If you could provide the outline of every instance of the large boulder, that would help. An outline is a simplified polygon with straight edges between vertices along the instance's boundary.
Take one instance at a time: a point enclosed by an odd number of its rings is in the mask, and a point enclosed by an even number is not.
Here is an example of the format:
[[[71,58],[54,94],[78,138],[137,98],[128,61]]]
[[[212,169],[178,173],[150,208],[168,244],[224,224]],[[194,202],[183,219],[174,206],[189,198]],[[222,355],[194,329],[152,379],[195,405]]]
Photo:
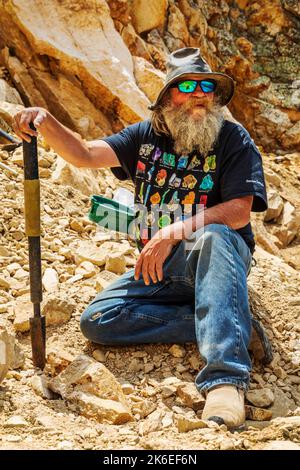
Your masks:
[[[105,422],[113,424],[121,424],[132,420],[131,412],[126,398],[119,383],[114,376],[104,365],[85,355],[81,355],[74,360],[67,368],[56,377],[49,382],[49,388],[56,393],[60,394],[63,398],[69,401],[70,405],[77,411],[87,417],[93,418],[101,422]]]

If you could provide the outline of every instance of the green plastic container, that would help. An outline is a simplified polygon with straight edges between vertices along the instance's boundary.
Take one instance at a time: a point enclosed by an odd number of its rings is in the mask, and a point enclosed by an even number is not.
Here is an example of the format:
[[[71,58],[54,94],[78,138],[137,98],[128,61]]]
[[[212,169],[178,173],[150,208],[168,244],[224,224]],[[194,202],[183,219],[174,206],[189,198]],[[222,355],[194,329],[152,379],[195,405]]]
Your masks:
[[[108,229],[124,233],[129,233],[129,226],[131,222],[135,219],[134,211],[127,206],[119,203],[119,202],[97,195],[93,195],[91,198],[91,207],[90,211],[88,215],[90,220]]]

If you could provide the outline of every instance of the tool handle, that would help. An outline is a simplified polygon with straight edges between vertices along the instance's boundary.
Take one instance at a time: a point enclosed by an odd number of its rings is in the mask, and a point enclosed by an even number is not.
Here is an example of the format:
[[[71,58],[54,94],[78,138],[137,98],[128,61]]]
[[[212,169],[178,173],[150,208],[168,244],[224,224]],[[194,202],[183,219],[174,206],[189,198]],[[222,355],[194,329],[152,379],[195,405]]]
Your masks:
[[[30,136],[32,142],[27,142],[23,140],[23,148],[24,170],[24,174],[25,180],[34,180],[39,178],[38,165],[37,139],[36,136]],[[33,123],[29,123],[32,130],[36,130]]]
[[[0,129],[0,136],[5,138],[7,140],[11,142],[12,143],[19,143],[19,140],[12,136],[6,132],[4,130]]]
[[[31,301],[34,305],[34,316],[40,316],[40,311],[37,305],[42,302],[42,281],[41,262],[41,258],[40,237],[28,237],[29,251],[29,260],[30,282],[30,291]]]
[[[24,176],[24,191],[25,213],[25,232],[28,237],[40,237],[40,188],[38,164],[37,139],[35,136],[31,136],[31,142],[23,141]],[[35,130],[34,126],[31,122],[30,127]]]
[[[40,190],[38,164],[37,139],[35,136],[31,136],[31,142],[23,141],[24,176],[24,189],[25,211],[25,229],[29,245],[29,263],[30,273],[31,301],[35,304],[42,302],[42,288],[40,236]],[[31,122],[30,127],[35,130],[34,126]],[[39,316],[37,311],[35,308],[35,316]]]

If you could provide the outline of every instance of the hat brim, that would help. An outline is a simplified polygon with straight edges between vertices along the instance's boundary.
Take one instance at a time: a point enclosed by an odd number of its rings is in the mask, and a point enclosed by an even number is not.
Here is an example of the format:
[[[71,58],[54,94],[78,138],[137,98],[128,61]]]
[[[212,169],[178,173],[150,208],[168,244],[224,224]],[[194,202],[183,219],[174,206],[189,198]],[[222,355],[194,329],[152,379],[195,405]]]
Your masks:
[[[233,79],[229,76],[225,74],[216,72],[207,73],[203,72],[193,72],[191,73],[183,73],[178,75],[174,77],[166,83],[160,92],[155,102],[148,107],[148,109],[153,110],[159,105],[162,99],[166,92],[172,84],[184,79],[188,78],[193,79],[193,78],[212,79],[217,81],[216,96],[218,96],[219,102],[221,106],[226,106],[231,100],[233,96],[234,92],[234,83]]]

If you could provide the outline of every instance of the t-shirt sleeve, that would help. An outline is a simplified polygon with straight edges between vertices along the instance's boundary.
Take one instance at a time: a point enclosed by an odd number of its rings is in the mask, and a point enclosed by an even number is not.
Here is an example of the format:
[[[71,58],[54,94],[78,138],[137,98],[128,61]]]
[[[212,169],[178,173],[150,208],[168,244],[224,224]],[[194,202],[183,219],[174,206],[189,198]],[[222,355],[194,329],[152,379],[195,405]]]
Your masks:
[[[237,125],[230,133],[229,137],[225,145],[224,152],[224,160],[221,169],[221,176],[220,183],[221,197],[223,202],[236,198],[250,195],[254,196],[251,210],[257,212],[262,212],[268,209],[268,205],[262,159],[261,155],[255,144],[246,130],[241,126]]]
[[[125,128],[120,132],[104,138],[102,140],[109,144],[116,154],[118,158],[120,165],[119,167],[112,167],[111,170],[114,175],[120,180],[133,179],[134,181],[137,160],[138,158],[139,143],[140,139],[139,136],[139,132],[140,122],[129,126]]]

